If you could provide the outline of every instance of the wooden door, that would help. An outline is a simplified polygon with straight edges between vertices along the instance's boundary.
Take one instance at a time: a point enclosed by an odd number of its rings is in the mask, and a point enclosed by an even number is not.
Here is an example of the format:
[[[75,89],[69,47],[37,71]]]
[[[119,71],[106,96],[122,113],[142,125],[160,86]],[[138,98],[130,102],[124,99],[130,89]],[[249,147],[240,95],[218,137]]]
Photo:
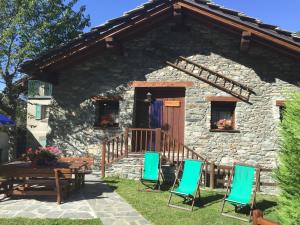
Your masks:
[[[185,98],[183,97],[178,97],[174,98],[164,98],[163,100],[164,104],[163,111],[163,121],[162,130],[166,131],[170,136],[177,140],[181,143],[184,143],[184,128],[185,108]]]
[[[149,128],[149,104],[144,103],[142,99],[146,99],[146,94],[151,92],[152,99],[161,100],[163,101],[163,115],[162,130],[166,131],[169,135],[177,140],[181,143],[184,143],[184,138],[185,116],[185,88],[136,88],[135,99],[136,97],[135,122],[135,126],[139,128]]]

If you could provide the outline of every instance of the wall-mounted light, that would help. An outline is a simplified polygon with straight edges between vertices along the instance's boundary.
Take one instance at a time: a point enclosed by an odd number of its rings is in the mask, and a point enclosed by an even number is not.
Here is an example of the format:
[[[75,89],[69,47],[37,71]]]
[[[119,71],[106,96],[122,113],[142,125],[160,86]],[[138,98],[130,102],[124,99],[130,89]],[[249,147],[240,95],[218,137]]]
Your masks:
[[[147,99],[147,102],[151,102],[152,98],[152,95],[149,91],[146,95]]]

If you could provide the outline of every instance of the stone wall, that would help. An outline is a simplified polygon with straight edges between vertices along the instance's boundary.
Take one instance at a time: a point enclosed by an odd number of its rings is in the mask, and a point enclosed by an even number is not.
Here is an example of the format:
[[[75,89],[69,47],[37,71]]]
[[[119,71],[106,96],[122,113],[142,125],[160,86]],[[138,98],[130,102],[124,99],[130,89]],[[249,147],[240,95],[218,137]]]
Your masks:
[[[132,126],[134,119],[134,89],[126,84],[132,81],[136,80],[159,81],[192,81],[194,86],[186,88],[185,144],[198,152],[209,160],[222,164],[230,164],[234,161],[238,161],[253,164],[260,164],[265,167],[274,167],[276,163],[276,152],[278,148],[278,138],[279,108],[275,105],[276,100],[285,99],[286,93],[300,89],[296,85],[299,80],[300,72],[299,64],[287,57],[252,43],[249,52],[243,53],[239,52],[240,37],[207,27],[195,21],[187,20],[192,31],[183,33],[170,31],[174,23],[170,21],[139,37],[130,41],[123,43],[124,55],[113,53],[108,50],[73,67],[60,71],[59,85],[54,87],[52,110],[49,120],[51,131],[48,136],[49,143],[56,145],[72,154],[83,154],[91,151],[94,155],[99,155],[99,147],[103,139],[121,132],[124,127]],[[238,102],[236,108],[236,126],[240,133],[226,133],[210,132],[210,119],[211,103],[207,100],[207,96],[228,96],[228,94],[205,83],[166,65],[167,60],[172,62],[181,55],[252,88],[257,93],[250,98],[251,104],[243,102]],[[90,97],[97,95],[107,96],[116,94],[122,97],[120,104],[120,128],[100,130],[93,127],[95,119],[95,106]]]

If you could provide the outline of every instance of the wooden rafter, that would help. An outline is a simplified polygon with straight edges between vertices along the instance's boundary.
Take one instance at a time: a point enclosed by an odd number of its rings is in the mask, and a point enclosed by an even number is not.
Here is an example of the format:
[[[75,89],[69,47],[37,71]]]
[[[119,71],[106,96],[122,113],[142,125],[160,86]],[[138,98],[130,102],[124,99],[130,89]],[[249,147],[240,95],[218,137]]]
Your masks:
[[[252,35],[262,40],[268,41],[284,48],[291,51],[296,53],[295,57],[296,56],[299,57],[300,55],[300,46],[295,44],[290,43],[284,40],[277,37],[272,36],[272,35],[257,29],[253,28],[242,23],[243,22],[239,23],[233,20],[221,16],[204,9],[196,6],[197,3],[193,3],[184,1],[181,1],[176,4],[178,4],[189,11],[199,14],[208,18],[212,19],[217,22],[224,25],[229,26],[233,29],[250,32]]]

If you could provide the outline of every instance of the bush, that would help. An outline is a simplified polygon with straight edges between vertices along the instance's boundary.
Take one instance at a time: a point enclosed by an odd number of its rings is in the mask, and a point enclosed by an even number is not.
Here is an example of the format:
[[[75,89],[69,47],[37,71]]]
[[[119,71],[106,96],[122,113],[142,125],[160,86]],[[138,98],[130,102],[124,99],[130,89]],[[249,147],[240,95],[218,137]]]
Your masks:
[[[287,225],[293,225],[300,224],[300,92],[292,95],[290,99],[286,103],[280,130],[281,138],[281,148],[279,154],[279,167],[276,173],[276,177],[279,183],[279,187],[281,188],[281,193],[279,199],[278,215],[280,219],[282,224]]]

